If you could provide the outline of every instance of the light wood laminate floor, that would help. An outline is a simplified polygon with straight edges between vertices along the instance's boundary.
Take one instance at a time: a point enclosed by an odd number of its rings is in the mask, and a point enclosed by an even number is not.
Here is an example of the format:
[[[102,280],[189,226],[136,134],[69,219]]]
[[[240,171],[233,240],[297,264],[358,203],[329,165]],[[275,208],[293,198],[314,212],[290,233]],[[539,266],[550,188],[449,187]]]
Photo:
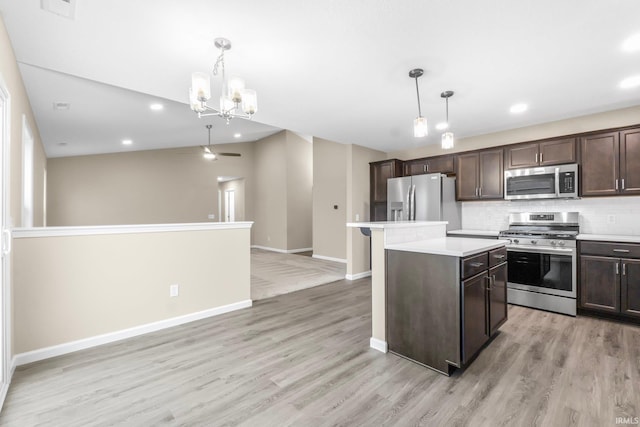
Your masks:
[[[252,248],[251,253],[251,297],[254,301],[272,297],[344,279],[346,272],[346,264],[295,254],[288,254]]]
[[[369,348],[371,295],[369,278],[352,282],[341,281],[257,302],[254,307],[22,367],[15,374],[0,420],[1,426],[90,426],[115,425],[138,426],[334,426],[418,426],[615,426],[616,417],[640,416],[640,328],[584,317],[575,318],[514,306],[509,307],[509,317],[501,332],[466,371],[446,377],[391,354],[384,354]]]

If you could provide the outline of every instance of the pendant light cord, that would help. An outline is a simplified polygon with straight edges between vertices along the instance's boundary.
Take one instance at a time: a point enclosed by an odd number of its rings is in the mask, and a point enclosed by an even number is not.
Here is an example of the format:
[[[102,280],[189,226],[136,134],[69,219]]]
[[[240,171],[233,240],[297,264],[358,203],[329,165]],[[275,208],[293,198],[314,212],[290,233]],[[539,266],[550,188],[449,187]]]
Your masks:
[[[419,91],[418,78],[416,75],[415,80],[416,87],[417,99],[419,115],[418,117],[422,117],[421,110],[420,100]]]

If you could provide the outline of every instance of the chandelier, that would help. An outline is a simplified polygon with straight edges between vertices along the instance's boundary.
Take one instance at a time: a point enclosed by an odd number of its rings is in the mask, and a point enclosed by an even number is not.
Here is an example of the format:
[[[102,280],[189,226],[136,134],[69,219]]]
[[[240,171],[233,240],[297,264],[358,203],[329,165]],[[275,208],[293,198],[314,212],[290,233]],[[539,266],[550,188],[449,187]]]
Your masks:
[[[214,76],[221,74],[222,80],[222,87],[218,109],[206,104],[211,98],[211,83],[209,74],[200,72],[193,72],[190,90],[190,108],[201,117],[216,115],[226,120],[227,124],[233,118],[251,119],[257,111],[257,95],[255,90],[245,88],[244,80],[237,77],[226,79],[225,70],[224,53],[231,48],[231,42],[225,38],[216,38],[214,42],[220,53],[214,65],[212,72]]]

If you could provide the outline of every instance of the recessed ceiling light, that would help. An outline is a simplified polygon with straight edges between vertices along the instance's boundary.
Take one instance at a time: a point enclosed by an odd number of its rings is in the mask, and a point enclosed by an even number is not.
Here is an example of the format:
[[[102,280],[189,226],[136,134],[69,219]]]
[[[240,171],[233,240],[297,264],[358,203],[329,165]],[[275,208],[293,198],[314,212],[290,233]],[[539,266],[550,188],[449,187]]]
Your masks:
[[[517,104],[514,104],[514,105],[510,107],[510,112],[515,114],[520,113],[521,113],[527,110],[528,107],[527,104],[521,103]]]
[[[54,102],[53,105],[54,110],[69,110],[70,108],[70,103],[68,102],[60,101],[56,101],[58,102]]]
[[[640,51],[640,33],[632,36],[625,40],[622,45],[622,50],[627,52],[631,52]]]
[[[66,142],[60,142],[56,145],[61,146],[66,146],[69,144]]]
[[[124,139],[123,141],[122,139],[122,144],[125,145],[130,145],[134,142],[130,139]]]
[[[235,138],[240,138],[242,135],[240,133],[236,133],[232,136]]]
[[[217,179],[218,182],[220,182],[224,180],[224,178],[222,176],[218,176]]]
[[[449,127],[447,122],[441,122],[436,125],[436,129],[439,130],[444,130],[448,128]]]
[[[163,104],[157,103],[155,103],[150,105],[150,109],[154,111],[159,111],[163,110],[164,107]]]
[[[619,85],[621,89],[627,89],[634,88],[640,86],[640,75],[636,75],[636,76],[629,77],[621,81]]]

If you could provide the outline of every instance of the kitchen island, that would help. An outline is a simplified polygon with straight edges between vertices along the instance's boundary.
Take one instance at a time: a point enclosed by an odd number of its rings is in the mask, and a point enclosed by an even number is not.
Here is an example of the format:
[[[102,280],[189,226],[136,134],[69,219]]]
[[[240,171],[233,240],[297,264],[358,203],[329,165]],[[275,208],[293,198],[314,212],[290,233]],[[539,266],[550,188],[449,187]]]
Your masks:
[[[486,289],[491,287],[491,281],[499,288],[502,283],[497,274],[494,280],[489,270],[490,252],[496,251],[493,267],[503,260],[505,240],[495,240],[446,237],[446,222],[410,222],[348,223],[347,227],[358,227],[370,230],[371,235],[372,283],[372,336],[370,342],[371,347],[383,352],[392,351],[448,375],[450,366],[460,367],[469,362],[486,341],[482,335],[488,323],[498,327],[497,317],[501,311],[494,309],[494,319],[486,321],[488,313]],[[418,356],[414,347],[420,347],[423,356],[427,348],[434,349],[445,342],[451,345],[445,352],[436,351],[429,357]],[[428,318],[435,324],[432,331],[417,332],[415,328],[423,326]],[[389,292],[391,281],[407,285],[395,288]],[[439,339],[436,343],[430,337],[438,327]],[[482,311],[484,315],[481,322],[469,322],[470,318],[478,319]],[[465,337],[470,337],[473,332],[476,338],[467,342],[461,341]],[[448,358],[442,363],[435,361],[446,353]],[[464,317],[465,308],[476,311],[473,316],[469,313]],[[506,286],[506,264],[500,263],[504,268],[504,283]],[[506,317],[506,298],[501,303]],[[469,292],[466,299],[464,285],[468,285]],[[438,317],[438,313],[444,313],[446,319]],[[403,336],[397,342],[392,336]],[[415,343],[419,334],[421,342]],[[491,336],[491,331],[487,330],[487,336]],[[417,284],[427,284],[423,288]]]

